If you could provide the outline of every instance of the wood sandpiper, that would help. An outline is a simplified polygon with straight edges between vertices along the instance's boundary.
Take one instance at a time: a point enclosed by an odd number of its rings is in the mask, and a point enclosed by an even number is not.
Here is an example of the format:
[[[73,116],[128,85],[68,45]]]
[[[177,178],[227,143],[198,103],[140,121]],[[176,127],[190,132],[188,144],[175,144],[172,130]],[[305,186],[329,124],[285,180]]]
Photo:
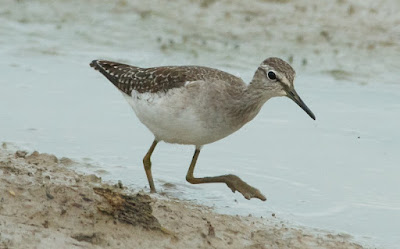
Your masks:
[[[252,80],[248,85],[240,78],[216,69],[198,66],[169,66],[146,68],[142,68],[104,60],[95,60],[91,62],[90,66],[99,71],[118,88],[131,106],[139,119],[154,135],[154,140],[143,160],[144,167],[152,193],[156,192],[151,171],[151,156],[156,146],[159,141],[190,145],[195,145],[195,152],[185,179],[192,184],[225,182],[233,192],[238,191],[247,199],[255,198],[267,200],[259,190],[249,185],[233,174],[210,177],[195,178],[193,172],[202,146],[219,140],[235,132],[257,115],[265,102],[272,97],[285,96],[290,98],[304,110],[315,121],[315,117],[296,92],[293,85],[295,72],[289,64],[278,58],[268,58],[262,62],[256,71]]]

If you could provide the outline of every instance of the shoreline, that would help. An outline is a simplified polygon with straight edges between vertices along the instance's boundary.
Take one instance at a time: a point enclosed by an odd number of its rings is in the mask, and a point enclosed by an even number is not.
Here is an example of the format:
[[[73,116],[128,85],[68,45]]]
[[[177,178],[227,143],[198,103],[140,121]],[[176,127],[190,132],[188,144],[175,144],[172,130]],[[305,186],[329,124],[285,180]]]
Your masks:
[[[293,226],[273,216],[260,218],[218,214],[212,208],[165,196],[163,198],[151,197],[142,191],[128,189],[119,184],[112,185],[102,182],[101,177],[79,174],[69,168],[75,162],[68,158],[61,158],[45,153],[6,150],[7,145],[3,142],[3,147],[0,151],[0,164],[2,196],[0,207],[0,248],[104,248],[108,247],[155,248],[250,248],[254,249],[279,248],[366,248],[354,241],[351,235],[334,233],[312,228]]]

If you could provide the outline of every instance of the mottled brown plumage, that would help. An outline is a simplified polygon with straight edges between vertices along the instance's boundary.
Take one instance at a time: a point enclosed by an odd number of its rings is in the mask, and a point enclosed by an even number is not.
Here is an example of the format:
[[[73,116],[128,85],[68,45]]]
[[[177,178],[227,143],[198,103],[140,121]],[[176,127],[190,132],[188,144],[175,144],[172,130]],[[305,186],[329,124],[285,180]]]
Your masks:
[[[216,69],[206,67],[194,66],[168,66],[148,68],[142,68],[114,62],[102,60],[93,60],[90,66],[99,71],[106,77],[120,90],[128,95],[131,95],[132,90],[135,90],[141,93],[147,92],[154,93],[162,91],[165,92],[170,89],[184,86],[186,82],[196,81],[200,80],[207,81],[221,80],[234,82],[241,81],[241,79],[232,75]]]

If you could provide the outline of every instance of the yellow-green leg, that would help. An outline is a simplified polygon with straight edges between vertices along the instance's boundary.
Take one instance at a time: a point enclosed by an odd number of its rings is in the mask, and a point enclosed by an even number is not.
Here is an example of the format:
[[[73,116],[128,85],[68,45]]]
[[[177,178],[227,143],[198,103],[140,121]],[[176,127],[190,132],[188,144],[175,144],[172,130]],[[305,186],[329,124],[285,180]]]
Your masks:
[[[143,163],[146,174],[150,187],[150,191],[151,193],[155,193],[156,191],[153,180],[151,169],[151,156],[158,142],[157,140],[154,140],[152,144],[147,153],[143,159]]]
[[[186,176],[186,180],[190,183],[194,184],[209,183],[226,183],[228,187],[233,191],[231,192],[239,191],[246,199],[257,198],[263,201],[267,199],[263,196],[259,190],[249,185],[236,176],[231,174],[212,177],[195,178],[193,175],[194,170],[198,157],[200,153],[200,149],[196,148],[195,152],[188,171]]]

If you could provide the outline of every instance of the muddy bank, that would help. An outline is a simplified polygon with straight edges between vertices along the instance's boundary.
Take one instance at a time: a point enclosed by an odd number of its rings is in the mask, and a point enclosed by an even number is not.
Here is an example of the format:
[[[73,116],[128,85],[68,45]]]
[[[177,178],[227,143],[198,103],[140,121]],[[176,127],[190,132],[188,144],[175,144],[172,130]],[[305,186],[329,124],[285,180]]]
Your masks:
[[[0,248],[155,248],[301,248],[364,248],[353,242],[351,236],[343,234],[334,234],[309,228],[292,227],[275,217],[260,218],[223,215],[215,213],[211,208],[165,197],[159,198],[150,197],[145,193],[125,188],[121,184],[111,185],[102,182],[101,178],[94,175],[81,175],[68,168],[75,162],[67,158],[58,158],[53,155],[35,152],[29,154],[23,151],[13,152],[5,149],[5,143],[0,152],[0,191],[1,195],[0,208]]]

